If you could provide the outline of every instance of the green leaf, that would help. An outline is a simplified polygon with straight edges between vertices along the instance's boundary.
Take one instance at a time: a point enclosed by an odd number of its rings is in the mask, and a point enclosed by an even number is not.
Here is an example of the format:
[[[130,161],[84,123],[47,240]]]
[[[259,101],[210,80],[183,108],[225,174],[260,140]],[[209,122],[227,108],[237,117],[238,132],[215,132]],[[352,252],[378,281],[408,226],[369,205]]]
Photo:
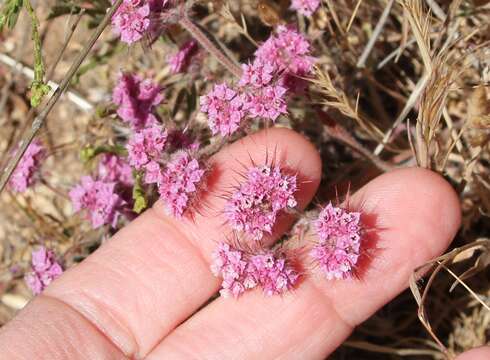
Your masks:
[[[133,173],[134,179],[135,180],[133,188],[132,197],[134,201],[133,211],[138,214],[139,214],[148,207],[148,204],[144,190],[141,183],[142,175],[141,173],[135,173],[137,172]]]

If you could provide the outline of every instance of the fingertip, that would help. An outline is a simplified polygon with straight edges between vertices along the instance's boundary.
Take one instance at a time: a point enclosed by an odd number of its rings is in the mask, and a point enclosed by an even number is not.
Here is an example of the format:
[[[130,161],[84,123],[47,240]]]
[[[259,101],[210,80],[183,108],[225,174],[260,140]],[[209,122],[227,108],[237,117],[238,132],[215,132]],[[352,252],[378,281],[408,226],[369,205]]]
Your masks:
[[[370,182],[357,196],[363,204],[363,210],[368,213],[380,213],[378,226],[396,231],[413,233],[414,237],[425,243],[430,253],[423,256],[435,257],[449,245],[461,224],[461,213],[460,204],[457,194],[448,182],[440,175],[430,170],[419,168],[404,168],[387,173]]]
[[[490,359],[490,346],[484,346],[476,348],[475,348],[465,352],[457,357],[456,360],[485,360]]]

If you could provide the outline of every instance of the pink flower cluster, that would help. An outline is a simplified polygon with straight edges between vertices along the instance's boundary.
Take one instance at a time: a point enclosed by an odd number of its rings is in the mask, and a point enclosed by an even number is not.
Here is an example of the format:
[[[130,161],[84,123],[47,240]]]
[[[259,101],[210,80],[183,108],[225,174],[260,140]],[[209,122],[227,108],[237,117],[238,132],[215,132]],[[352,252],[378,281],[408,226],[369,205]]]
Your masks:
[[[320,5],[321,0],[292,0],[291,5],[291,9],[295,10],[299,13],[305,16],[310,16],[317,10]]]
[[[281,211],[294,208],[297,204],[294,194],[297,190],[297,181],[296,176],[285,175],[278,166],[272,167],[266,165],[249,169],[245,181],[226,203],[224,212],[233,229],[244,232],[257,241],[262,239],[264,233],[271,233],[277,217]]]
[[[198,44],[193,38],[182,45],[178,52],[168,58],[168,62],[170,66],[172,73],[178,73],[185,72],[189,66],[191,62],[193,56],[197,53],[198,49]]]
[[[53,251],[42,246],[37,250],[32,252],[31,259],[31,265],[32,271],[25,276],[25,280],[27,285],[35,295],[40,294],[49,284],[63,273],[62,267],[56,259]]]
[[[115,192],[116,182],[108,182],[101,180],[95,180],[90,176],[85,176],[81,178],[81,183],[73,188],[69,193],[75,213],[84,210],[94,229],[106,224],[110,224],[115,227],[120,213],[119,210],[124,203],[121,197]]]
[[[191,200],[191,195],[196,193],[199,185],[203,177],[205,172],[198,160],[194,158],[187,152],[183,151],[174,154],[161,174],[157,183],[160,197],[164,202],[168,212],[175,217],[180,218],[188,207]]]
[[[206,95],[201,97],[200,102],[202,112],[207,113],[209,125],[213,134],[219,133],[223,136],[228,136],[235,132],[240,126],[240,124],[245,115],[243,109],[243,98],[234,90],[224,83],[222,84],[215,85],[212,91]]]
[[[220,294],[225,297],[231,296],[236,298],[243,294],[246,290],[261,286],[265,294],[269,296],[283,293],[293,288],[299,278],[299,274],[294,268],[285,254],[269,250],[265,250],[258,254],[250,254],[238,249],[232,247],[228,244],[224,243],[220,243],[213,254],[213,262],[211,268],[214,275],[223,278],[222,287]]]
[[[106,182],[120,182],[123,186],[128,187],[132,186],[134,183],[131,166],[124,159],[114,154],[107,153],[102,155],[98,167],[98,175],[100,179]]]
[[[113,91],[112,98],[114,103],[119,106],[117,112],[120,118],[131,125],[135,129],[146,127],[158,121],[153,113],[154,107],[160,104],[164,99],[161,87],[148,79],[144,79],[137,75],[125,73],[122,73]]]
[[[145,172],[144,182],[147,184],[157,184],[160,197],[164,202],[167,209],[170,214],[176,217],[181,217],[191,201],[192,194],[196,193],[204,172],[198,160],[192,156],[189,151],[184,150],[175,152],[169,161],[165,163],[164,158],[164,151],[172,145],[168,141],[168,132],[158,125],[154,125],[134,133],[128,142],[127,146],[129,163],[138,170],[143,169]],[[190,143],[189,148],[192,149],[194,145]],[[180,136],[182,143],[185,139]]]
[[[360,254],[361,232],[360,212],[350,212],[340,207],[336,207],[329,203],[320,213],[318,218],[314,223],[315,228],[319,241],[311,251],[311,255],[320,268],[325,274],[328,279],[344,279],[350,277],[354,267],[357,263]]]
[[[253,66],[263,66],[260,64],[270,64],[276,74],[287,73],[299,76],[305,76],[311,73],[314,62],[314,58],[310,56],[310,43],[302,34],[291,28],[282,25],[277,28],[276,34],[274,34],[255,51],[255,60]]]
[[[131,44],[140,40],[146,35],[155,35],[159,15],[167,4],[169,0],[124,0],[112,18],[112,25],[114,33],[120,37],[122,41],[128,44]],[[116,0],[112,0],[113,4]]]
[[[39,168],[42,159],[44,154],[44,149],[39,141],[35,140],[28,146],[26,151],[17,166],[13,173],[9,182],[9,187],[13,190],[17,192],[23,192],[35,182],[35,175]]]
[[[133,133],[126,146],[128,153],[129,164],[139,170],[147,167],[152,168],[161,157],[167,142],[167,131],[160,126],[155,124]],[[150,181],[151,183],[155,181]]]
[[[304,81],[298,77],[305,77],[312,71],[313,59],[310,55],[310,45],[303,35],[285,26],[279,26],[276,34],[271,36],[256,52],[254,62],[242,65],[242,76],[236,89],[231,88],[225,84],[216,85],[210,93],[201,97],[201,111],[207,114],[210,127],[214,135],[219,133],[223,136],[231,135],[240,128],[243,120],[247,118],[261,118],[276,121],[279,116],[287,113],[286,97],[289,89],[300,89],[299,83]]]

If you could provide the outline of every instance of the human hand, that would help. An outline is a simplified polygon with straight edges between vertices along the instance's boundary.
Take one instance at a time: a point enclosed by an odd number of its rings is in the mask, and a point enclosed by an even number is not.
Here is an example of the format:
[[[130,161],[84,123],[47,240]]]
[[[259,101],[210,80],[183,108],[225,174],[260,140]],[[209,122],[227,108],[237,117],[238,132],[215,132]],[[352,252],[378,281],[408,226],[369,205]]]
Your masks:
[[[326,281],[320,273],[305,277],[295,290],[282,296],[268,297],[257,291],[248,292],[237,300],[219,298],[207,304],[208,299],[219,289],[219,281],[209,270],[212,250],[224,235],[223,219],[211,210],[190,220],[178,221],[165,216],[161,204],[157,204],[119,232],[79,265],[69,270],[37,297],[9,323],[0,330],[0,353],[7,359],[110,359],[133,358],[162,359],[273,359],[321,359],[333,351],[347,338],[354,328],[407,287],[410,274],[415,267],[443,252],[451,241],[460,224],[459,200],[452,189],[440,176],[423,169],[403,169],[382,175],[365,186],[350,198],[351,208],[360,207],[376,221],[377,235],[376,252],[363,271],[361,279]],[[224,200],[214,195],[235,184],[235,172],[252,158],[258,163],[264,161],[268,149],[276,148],[276,155],[308,180],[301,185],[297,198],[301,207],[305,207],[314,196],[320,181],[321,163],[315,148],[300,135],[286,129],[271,129],[238,141],[214,156],[212,160],[216,170],[210,181],[210,191],[201,199],[213,209],[222,209]],[[490,348],[481,348],[460,356],[465,360],[489,359]],[[285,218],[277,227],[273,239],[277,237],[291,225],[292,218]]]

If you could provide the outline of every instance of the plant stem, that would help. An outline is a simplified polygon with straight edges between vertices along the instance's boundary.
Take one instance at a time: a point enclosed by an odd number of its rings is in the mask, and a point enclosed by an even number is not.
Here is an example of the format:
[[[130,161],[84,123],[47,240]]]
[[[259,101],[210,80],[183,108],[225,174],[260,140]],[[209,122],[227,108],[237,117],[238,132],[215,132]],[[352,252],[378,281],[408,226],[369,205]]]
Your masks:
[[[197,41],[210,53],[228,70],[234,75],[238,78],[240,78],[242,73],[241,67],[227,55],[225,51],[219,44],[216,39],[213,38],[211,34],[207,33],[201,27],[186,16],[183,16],[179,22],[179,24],[191,34],[196,41]]]
[[[37,133],[44,123],[46,118],[69,85],[73,77],[82,63],[85,59],[100,36],[111,20],[113,15],[119,7],[123,0],[117,0],[109,10],[79,55],[75,60],[58,88],[54,92],[38,116],[34,118],[30,128],[27,131],[27,133],[20,142],[19,147],[15,154],[8,162],[2,173],[0,180],[0,193],[4,189],[17,165]]]

